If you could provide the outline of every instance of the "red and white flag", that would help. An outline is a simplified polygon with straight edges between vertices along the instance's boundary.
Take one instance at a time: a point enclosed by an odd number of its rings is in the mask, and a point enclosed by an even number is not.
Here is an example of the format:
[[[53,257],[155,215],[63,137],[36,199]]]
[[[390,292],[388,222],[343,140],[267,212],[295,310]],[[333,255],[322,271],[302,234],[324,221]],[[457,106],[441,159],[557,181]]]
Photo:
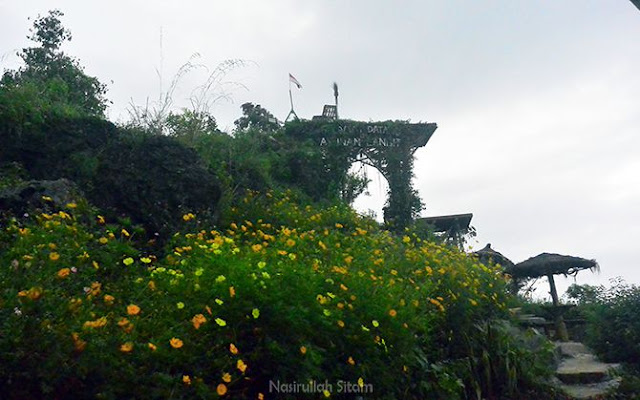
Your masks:
[[[289,74],[289,78],[290,82],[294,83],[297,87],[299,89],[303,88],[302,87],[302,86],[296,78],[290,73]]]

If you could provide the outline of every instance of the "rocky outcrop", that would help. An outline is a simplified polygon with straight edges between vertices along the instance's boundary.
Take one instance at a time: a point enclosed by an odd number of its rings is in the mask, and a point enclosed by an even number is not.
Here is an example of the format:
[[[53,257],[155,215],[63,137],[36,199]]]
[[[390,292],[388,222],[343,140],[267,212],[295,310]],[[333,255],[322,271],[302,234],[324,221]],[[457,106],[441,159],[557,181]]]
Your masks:
[[[34,180],[22,182],[10,187],[0,190],[0,211],[21,215],[27,213],[31,213],[36,210],[56,210],[64,207],[67,204],[77,202],[84,197],[81,191],[72,181],[66,179],[60,179],[56,180]]]

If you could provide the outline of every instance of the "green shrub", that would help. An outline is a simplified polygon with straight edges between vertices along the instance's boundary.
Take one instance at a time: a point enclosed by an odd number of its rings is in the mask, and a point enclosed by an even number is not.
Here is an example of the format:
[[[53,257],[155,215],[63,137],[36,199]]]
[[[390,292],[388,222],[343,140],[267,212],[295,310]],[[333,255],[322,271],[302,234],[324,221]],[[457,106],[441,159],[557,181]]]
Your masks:
[[[631,364],[636,368],[640,367],[640,321],[637,317],[637,313],[640,308],[640,287],[626,284],[623,280],[617,279],[609,289],[602,287],[572,286],[568,292],[575,299],[580,300],[588,321],[586,336],[587,344],[592,347],[603,360],[609,362],[623,362]]]
[[[94,203],[114,216],[123,215],[142,225],[151,233],[158,233],[165,238],[174,232],[181,221],[181,216],[188,212],[197,212],[201,221],[211,223],[215,221],[218,202],[221,196],[221,188],[215,175],[204,166],[197,153],[181,144],[176,140],[169,137],[134,134],[129,136],[124,134],[101,152],[99,165],[93,178],[89,197]]]
[[[223,230],[202,230],[175,235],[165,257],[155,256],[131,247],[132,233],[114,225],[96,223],[78,224],[78,207],[27,221],[14,220],[2,236],[9,246],[0,256],[0,325],[0,383],[11,398],[67,398],[73,390],[73,398],[215,398],[219,390],[232,398],[254,399],[261,393],[269,397],[269,382],[306,382],[310,379],[332,382],[335,398],[352,398],[336,393],[338,380],[374,385],[371,397],[384,399],[465,398],[479,389],[485,397],[526,389],[520,378],[527,373],[517,365],[537,362],[534,355],[507,338],[505,329],[478,329],[484,321],[505,316],[505,281],[500,273],[455,250],[424,241],[414,236],[396,237],[341,206],[323,208],[295,204],[286,192],[263,195],[251,194],[234,209],[238,219]],[[471,368],[483,348],[491,349],[492,380],[514,371],[521,375],[509,387],[487,382],[481,369]],[[180,217],[188,229],[198,217],[188,213]],[[261,215],[257,220],[241,213],[246,209]],[[299,398],[294,393],[277,398]]]

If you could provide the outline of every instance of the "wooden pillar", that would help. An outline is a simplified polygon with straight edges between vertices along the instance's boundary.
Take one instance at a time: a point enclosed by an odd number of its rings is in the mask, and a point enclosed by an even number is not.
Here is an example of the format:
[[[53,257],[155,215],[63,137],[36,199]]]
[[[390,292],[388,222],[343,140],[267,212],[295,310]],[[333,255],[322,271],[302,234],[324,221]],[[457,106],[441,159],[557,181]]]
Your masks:
[[[567,329],[563,318],[562,313],[558,307],[559,305],[559,301],[554,279],[552,273],[547,275],[549,281],[550,287],[550,291],[554,308],[554,314],[556,329],[556,335],[560,341],[564,341],[565,342],[569,341]]]

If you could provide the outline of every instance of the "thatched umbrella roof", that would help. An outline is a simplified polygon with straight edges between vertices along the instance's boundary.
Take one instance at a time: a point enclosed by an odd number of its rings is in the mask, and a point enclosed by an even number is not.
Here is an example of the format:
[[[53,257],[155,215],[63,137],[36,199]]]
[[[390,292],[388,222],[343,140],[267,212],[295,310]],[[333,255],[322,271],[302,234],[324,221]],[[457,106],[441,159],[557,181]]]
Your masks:
[[[502,254],[499,252],[491,248],[491,244],[489,243],[483,248],[473,253],[475,255],[478,257],[479,261],[486,264],[491,263],[498,264],[505,268],[511,268],[515,264]]]
[[[530,258],[507,269],[507,273],[518,278],[533,278],[557,274],[570,275],[574,275],[579,271],[585,269],[599,270],[599,264],[594,260],[589,260],[584,258],[548,253],[543,253],[531,258]]]

